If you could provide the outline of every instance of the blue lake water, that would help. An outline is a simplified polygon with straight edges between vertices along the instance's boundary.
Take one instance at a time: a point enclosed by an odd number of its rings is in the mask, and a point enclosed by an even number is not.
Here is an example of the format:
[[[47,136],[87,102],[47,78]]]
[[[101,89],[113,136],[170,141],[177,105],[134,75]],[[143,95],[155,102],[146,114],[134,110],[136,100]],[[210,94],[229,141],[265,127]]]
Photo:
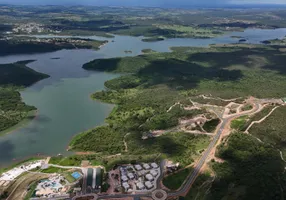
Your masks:
[[[41,81],[26,89],[21,92],[23,100],[28,104],[38,107],[38,116],[26,126],[0,138],[0,166],[5,166],[22,159],[38,154],[48,155],[67,154],[66,149],[71,138],[76,134],[102,124],[104,124],[104,120],[112,110],[113,106],[99,102],[91,100],[90,94],[96,91],[104,89],[104,82],[119,75],[100,72],[94,72],[86,71],[81,68],[83,64],[97,58],[105,58],[129,56],[133,56],[141,54],[142,49],[151,49],[161,52],[170,52],[170,47],[177,46],[207,46],[210,44],[237,43],[239,39],[232,38],[229,36],[241,36],[248,40],[248,42],[256,44],[268,39],[283,38],[286,34],[286,29],[265,30],[255,29],[249,29],[243,32],[234,32],[220,37],[209,39],[190,39],[182,38],[172,39],[156,42],[142,42],[142,37],[119,36],[109,39],[109,43],[103,47],[99,51],[87,50],[65,50],[49,53],[25,55],[16,55],[0,57],[0,64],[32,59],[36,61],[27,65],[31,68],[43,73],[49,74],[51,77]],[[87,38],[106,40],[106,38],[93,36]],[[132,51],[129,55],[125,53],[125,50]],[[59,59],[50,59],[52,58],[61,58]]]

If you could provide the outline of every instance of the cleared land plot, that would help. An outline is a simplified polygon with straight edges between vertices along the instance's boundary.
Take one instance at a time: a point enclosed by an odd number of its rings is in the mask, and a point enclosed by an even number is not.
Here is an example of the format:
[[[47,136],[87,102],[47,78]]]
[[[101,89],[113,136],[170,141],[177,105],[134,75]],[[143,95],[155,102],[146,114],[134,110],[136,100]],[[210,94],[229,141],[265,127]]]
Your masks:
[[[28,186],[35,181],[37,181],[48,177],[48,175],[31,173],[28,173],[22,176],[18,179],[13,184],[9,189],[10,196],[9,197],[7,200],[19,200],[23,199],[26,194]]]

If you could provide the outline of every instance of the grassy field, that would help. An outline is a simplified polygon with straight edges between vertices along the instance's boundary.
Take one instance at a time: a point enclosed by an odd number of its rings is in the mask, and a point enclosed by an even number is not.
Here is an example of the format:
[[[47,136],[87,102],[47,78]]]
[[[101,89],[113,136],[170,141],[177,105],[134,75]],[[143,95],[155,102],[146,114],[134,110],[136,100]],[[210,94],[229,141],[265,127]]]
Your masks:
[[[67,169],[65,169],[54,167],[49,167],[49,168],[41,170],[42,173],[61,173],[67,171]]]
[[[76,179],[70,174],[72,173],[65,173],[64,176],[66,180],[70,183],[72,183],[76,181]]]
[[[231,122],[231,128],[237,130],[242,130],[246,123],[248,119],[248,116],[244,116],[240,117],[236,119]]]
[[[186,178],[193,170],[192,168],[188,168],[181,170],[181,171],[168,176],[163,179],[163,185],[172,190],[176,190],[179,189],[184,182]]]

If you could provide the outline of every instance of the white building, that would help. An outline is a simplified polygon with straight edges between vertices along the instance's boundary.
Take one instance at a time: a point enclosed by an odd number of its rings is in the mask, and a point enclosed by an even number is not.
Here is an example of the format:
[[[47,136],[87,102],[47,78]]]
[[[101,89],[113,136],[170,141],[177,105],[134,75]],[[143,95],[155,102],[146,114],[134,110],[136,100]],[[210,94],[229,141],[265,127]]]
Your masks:
[[[145,181],[145,185],[147,189],[150,189],[154,187],[154,186],[150,181],[147,181],[146,183]]]
[[[125,176],[121,176],[121,180],[124,182],[128,181],[128,180],[127,176],[123,175]]]
[[[151,163],[152,168],[156,168],[155,169],[159,167],[156,163]]]
[[[137,171],[143,170],[142,169],[141,165],[136,165],[134,166]]]
[[[139,190],[143,190],[145,188],[142,182],[138,182],[136,185]]]
[[[150,173],[153,177],[156,177],[158,174],[159,173],[155,170],[151,170]]]
[[[149,181],[153,181],[154,179],[152,175],[150,174],[148,174],[144,177]]]
[[[145,170],[149,170],[150,169],[150,165],[146,163],[146,164],[143,165],[143,167]]]
[[[130,187],[130,186],[127,182],[123,182],[122,187],[123,185],[123,188],[127,191]]]
[[[134,179],[134,177],[133,173],[128,173],[128,175],[127,175],[129,179]]]

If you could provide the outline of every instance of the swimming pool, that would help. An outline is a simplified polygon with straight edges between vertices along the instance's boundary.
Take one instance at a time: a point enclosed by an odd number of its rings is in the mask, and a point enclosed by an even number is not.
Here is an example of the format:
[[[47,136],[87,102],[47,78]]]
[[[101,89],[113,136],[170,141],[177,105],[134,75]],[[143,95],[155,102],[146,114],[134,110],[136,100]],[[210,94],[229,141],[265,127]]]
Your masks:
[[[80,173],[76,172],[74,172],[71,174],[75,179],[79,179],[81,177]]]

